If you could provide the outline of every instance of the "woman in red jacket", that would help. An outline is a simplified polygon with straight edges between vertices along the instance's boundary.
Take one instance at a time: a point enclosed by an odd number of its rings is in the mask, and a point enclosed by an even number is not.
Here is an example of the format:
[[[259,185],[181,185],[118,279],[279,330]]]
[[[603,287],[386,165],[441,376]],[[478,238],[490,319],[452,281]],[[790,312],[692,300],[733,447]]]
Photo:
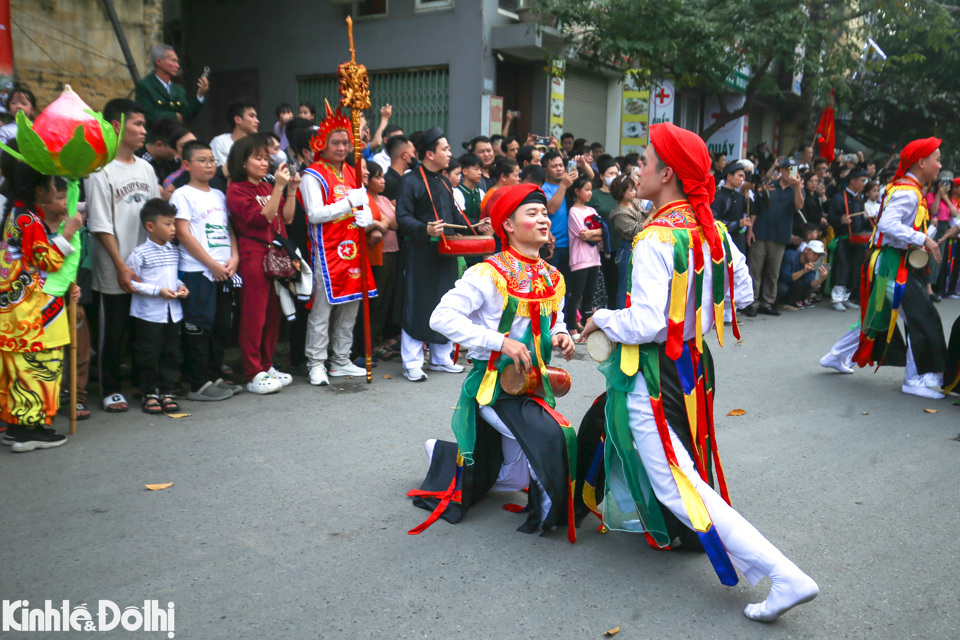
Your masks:
[[[273,356],[278,336],[281,317],[280,301],[271,281],[264,273],[263,260],[269,246],[277,235],[286,236],[285,225],[291,223],[295,214],[296,196],[300,181],[300,175],[291,176],[285,164],[280,166],[274,175],[275,185],[266,181],[270,160],[266,144],[255,136],[248,136],[237,141],[232,147],[227,164],[230,181],[226,195],[230,219],[237,236],[240,259],[238,270],[243,282],[240,294],[241,312],[239,331],[239,344],[244,373],[249,380],[247,391],[259,394],[274,393],[292,382],[292,376],[274,369]]]

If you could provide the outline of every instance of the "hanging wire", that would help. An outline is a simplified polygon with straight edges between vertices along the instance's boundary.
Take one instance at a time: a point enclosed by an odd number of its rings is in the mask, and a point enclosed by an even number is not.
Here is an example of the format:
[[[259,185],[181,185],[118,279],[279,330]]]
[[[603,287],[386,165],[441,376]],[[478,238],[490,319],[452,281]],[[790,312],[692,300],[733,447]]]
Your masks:
[[[50,35],[41,33],[36,30],[32,30],[36,33],[44,38],[61,43],[68,46],[115,63],[126,66],[126,62],[109,56],[104,55],[98,52]],[[15,21],[11,21],[15,26],[23,32],[26,37],[54,62],[60,66],[57,60],[50,54],[28,33],[27,28]]]

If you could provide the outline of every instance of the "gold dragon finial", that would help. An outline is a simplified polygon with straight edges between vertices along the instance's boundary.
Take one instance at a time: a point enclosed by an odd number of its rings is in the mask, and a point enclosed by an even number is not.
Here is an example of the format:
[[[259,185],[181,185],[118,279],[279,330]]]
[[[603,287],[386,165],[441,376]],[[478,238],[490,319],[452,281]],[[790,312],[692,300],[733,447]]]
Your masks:
[[[338,66],[339,86],[341,97],[340,104],[354,110],[362,111],[370,108],[371,104],[369,89],[369,80],[365,66],[356,63],[355,54],[352,18],[348,16],[346,20],[348,26],[351,60]]]

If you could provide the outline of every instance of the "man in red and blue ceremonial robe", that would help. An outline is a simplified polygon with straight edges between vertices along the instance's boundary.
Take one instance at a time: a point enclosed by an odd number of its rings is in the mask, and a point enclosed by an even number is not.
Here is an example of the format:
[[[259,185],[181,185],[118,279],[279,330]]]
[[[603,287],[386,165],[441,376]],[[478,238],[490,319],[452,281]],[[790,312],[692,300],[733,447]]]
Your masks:
[[[665,122],[650,127],[650,144],[642,155],[638,197],[651,200],[657,212],[650,223],[634,240],[631,293],[625,310],[598,310],[588,322],[582,336],[601,330],[618,346],[600,368],[607,378],[607,391],[581,425],[578,448],[585,473],[583,498],[608,529],[643,533],[654,548],[703,547],[723,585],[738,584],[737,568],[754,584],[769,575],[773,587],[766,601],[746,606],[745,616],[766,623],[818,594],[818,586],[731,506],[714,436],[713,417],[714,364],[703,337],[715,326],[722,347],[725,303],[743,308],[752,302],[752,282],[743,256],[730,239],[724,226],[714,221],[710,206],[716,191],[708,153],[700,136]],[[604,465],[602,515],[594,498],[600,479],[592,467]],[[600,413],[602,429],[596,430],[590,416]],[[696,535],[683,534],[681,523]],[[734,336],[740,337],[733,313]]]
[[[897,172],[884,193],[876,224],[862,268],[861,281],[861,323],[842,337],[820,361],[821,366],[847,374],[853,373],[853,362],[861,367],[877,365],[906,366],[902,392],[930,399],[942,399],[944,395],[932,387],[942,387],[947,355],[941,319],[926,290],[928,268],[924,259],[923,266],[911,266],[910,253],[927,251],[913,257],[929,257],[940,262],[939,246],[927,232],[936,228],[929,225],[929,215],[922,191],[923,184],[936,179],[940,170],[940,140],[934,137],[912,141],[902,150]],[[897,320],[903,316],[907,339],[902,337]]]
[[[474,366],[464,382],[452,422],[456,443],[429,439],[425,445],[431,466],[420,490],[407,493],[415,498],[414,505],[432,511],[427,521],[409,533],[417,534],[441,517],[454,524],[489,491],[520,491],[529,488],[528,518],[518,530],[526,533],[543,532],[565,525],[570,542],[576,540],[573,519],[573,476],[576,466],[576,434],[569,421],[556,411],[554,391],[547,368],[554,347],[569,361],[576,348],[565,327],[562,310],[566,284],[558,271],[539,257],[539,249],[548,241],[550,225],[545,194],[533,184],[506,186],[491,212],[491,223],[505,250],[468,269],[439,303],[430,317],[430,328],[466,348]],[[542,397],[531,395],[512,396],[501,391],[500,376],[507,366],[538,379]]]
[[[328,376],[364,376],[367,371],[351,363],[350,356],[358,307],[362,298],[361,269],[366,268],[370,297],[378,295],[369,265],[361,265],[358,243],[366,241],[363,228],[372,224],[372,214],[369,210],[366,189],[356,183],[356,170],[345,162],[348,154],[353,152],[351,121],[338,110],[334,114],[327,103],[327,115],[311,142],[317,160],[303,172],[299,195],[309,223],[309,240],[314,276],[314,285],[306,337],[306,352],[310,383],[319,386],[328,385]],[[330,365],[327,369],[328,348]]]

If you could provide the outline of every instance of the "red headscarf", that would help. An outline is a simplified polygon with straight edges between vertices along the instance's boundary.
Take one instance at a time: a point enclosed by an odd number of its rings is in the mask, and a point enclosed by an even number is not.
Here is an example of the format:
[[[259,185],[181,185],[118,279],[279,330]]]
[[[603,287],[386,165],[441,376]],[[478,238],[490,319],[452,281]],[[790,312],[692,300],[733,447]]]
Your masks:
[[[900,159],[897,171],[893,179],[895,181],[904,177],[909,169],[921,159],[925,158],[934,152],[940,146],[942,141],[934,136],[929,138],[914,140],[905,146],[900,155]]]
[[[650,126],[650,141],[659,159],[674,171],[679,179],[697,220],[711,249],[711,254],[714,260],[722,260],[724,256],[722,242],[716,230],[711,207],[716,191],[715,178],[710,174],[711,162],[705,143],[697,134],[668,123],[661,123]]]
[[[537,202],[546,205],[547,201],[545,194],[540,188],[533,184],[522,184],[500,187],[491,198],[495,198],[490,208],[491,225],[495,233],[501,240],[505,250],[508,243],[506,232],[503,228],[503,222],[523,204],[529,202]]]

